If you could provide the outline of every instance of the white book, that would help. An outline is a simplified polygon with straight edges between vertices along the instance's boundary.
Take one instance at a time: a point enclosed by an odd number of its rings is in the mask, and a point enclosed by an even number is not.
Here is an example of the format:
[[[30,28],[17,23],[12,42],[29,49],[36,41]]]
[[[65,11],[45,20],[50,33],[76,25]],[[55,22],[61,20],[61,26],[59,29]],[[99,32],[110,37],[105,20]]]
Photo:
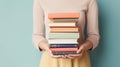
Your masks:
[[[52,22],[75,22],[73,23],[78,22],[78,18],[55,18],[50,21]]]
[[[77,39],[52,39],[48,40],[48,43],[51,44],[78,44]]]
[[[76,24],[74,23],[49,23],[49,26],[76,26]]]

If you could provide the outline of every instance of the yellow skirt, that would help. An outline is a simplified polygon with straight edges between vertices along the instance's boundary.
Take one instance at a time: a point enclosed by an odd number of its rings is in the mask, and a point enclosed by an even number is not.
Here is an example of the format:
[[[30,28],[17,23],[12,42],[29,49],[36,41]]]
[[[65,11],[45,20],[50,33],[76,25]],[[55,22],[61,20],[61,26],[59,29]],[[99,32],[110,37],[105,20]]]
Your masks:
[[[39,66],[42,67],[91,67],[90,60],[88,52],[85,52],[83,56],[79,58],[73,59],[68,59],[58,58],[60,59],[53,58],[50,56],[49,55],[47,51],[43,51],[43,53],[41,57],[40,64]]]

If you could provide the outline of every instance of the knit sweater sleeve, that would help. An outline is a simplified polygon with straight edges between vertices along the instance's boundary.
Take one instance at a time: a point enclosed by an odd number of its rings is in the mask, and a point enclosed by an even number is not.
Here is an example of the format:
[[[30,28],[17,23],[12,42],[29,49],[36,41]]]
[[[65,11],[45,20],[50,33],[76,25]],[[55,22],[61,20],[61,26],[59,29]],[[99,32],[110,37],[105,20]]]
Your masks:
[[[47,41],[44,36],[45,36],[45,35],[44,31],[45,33],[44,28],[45,24],[44,23],[44,12],[40,5],[40,4],[39,0],[34,0],[33,7],[33,31],[32,38],[32,42],[37,49],[39,50],[39,43],[42,41]]]
[[[89,5],[88,3],[87,17],[87,36],[88,34],[87,40],[91,41],[93,44],[93,48],[91,49],[95,49],[98,45],[100,37],[99,33],[98,22],[98,9],[97,0],[90,0]]]

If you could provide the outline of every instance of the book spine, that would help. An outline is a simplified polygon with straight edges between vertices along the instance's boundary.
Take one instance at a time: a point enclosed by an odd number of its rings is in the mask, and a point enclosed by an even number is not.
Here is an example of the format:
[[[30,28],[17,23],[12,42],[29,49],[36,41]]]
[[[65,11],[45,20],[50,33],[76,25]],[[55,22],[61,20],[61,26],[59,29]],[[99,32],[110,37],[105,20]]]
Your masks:
[[[50,48],[77,48],[78,46],[78,44],[50,44]]]
[[[79,18],[80,17],[80,13],[49,13],[48,16],[49,19],[56,18]]]
[[[60,27],[58,26],[63,27],[74,27],[78,25],[75,23],[50,23],[49,26],[52,27],[58,27],[56,26]]]
[[[58,39],[56,38],[62,39],[60,38],[65,39],[69,39],[67,38],[75,39],[79,38],[79,33],[49,33],[48,37],[49,35],[49,39],[56,39],[54,38]]]
[[[64,55],[73,54],[77,54],[77,52],[75,51],[69,51],[67,52],[52,52],[54,56],[55,55]]]
[[[57,52],[62,51],[77,51],[79,49],[77,48],[50,48],[51,51],[59,51]]]
[[[77,39],[52,39],[48,40],[48,43],[51,44],[78,44]]]
[[[74,22],[72,23],[78,22],[78,18],[62,18],[56,19],[58,18],[54,19],[50,19],[51,21],[52,22],[56,23],[57,22],[64,22],[68,23],[69,22]]]
[[[78,32],[78,28],[50,28],[50,32],[53,33],[57,32],[56,33],[58,32],[61,33],[59,32],[64,33],[62,32],[66,33],[68,33],[72,32],[70,33],[74,32],[74,33]]]
[[[79,28],[76,26],[48,26],[51,28]]]

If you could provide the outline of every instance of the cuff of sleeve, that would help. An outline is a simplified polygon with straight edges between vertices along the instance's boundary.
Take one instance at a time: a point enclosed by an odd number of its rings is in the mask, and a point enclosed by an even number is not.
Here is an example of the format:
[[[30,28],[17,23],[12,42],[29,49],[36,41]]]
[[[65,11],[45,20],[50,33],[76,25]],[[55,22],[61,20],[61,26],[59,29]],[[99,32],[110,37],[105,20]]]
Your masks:
[[[33,43],[35,48],[37,48],[37,50],[41,51],[43,50],[39,47],[39,43],[42,41],[47,41],[44,37],[40,36],[37,36],[33,35],[32,38],[32,43]]]
[[[42,50],[39,46],[39,50],[42,51]]]
[[[93,45],[93,46],[90,50],[89,48],[90,51],[95,49],[98,45],[98,40],[91,38],[86,39],[90,41],[91,41]]]
[[[43,40],[41,40],[38,44],[37,49],[38,47],[39,51],[43,51],[43,49],[41,49],[39,45],[41,41],[47,42],[47,40],[45,39]]]

